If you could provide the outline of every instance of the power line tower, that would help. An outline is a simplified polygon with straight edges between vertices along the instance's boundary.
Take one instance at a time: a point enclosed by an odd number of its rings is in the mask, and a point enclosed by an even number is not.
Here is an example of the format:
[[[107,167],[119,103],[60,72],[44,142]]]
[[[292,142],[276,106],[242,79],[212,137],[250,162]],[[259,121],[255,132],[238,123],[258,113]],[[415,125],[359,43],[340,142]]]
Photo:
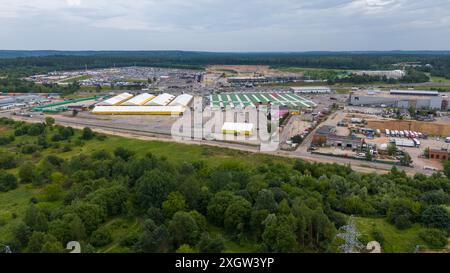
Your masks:
[[[344,242],[340,247],[343,251],[345,253],[360,253],[362,248],[364,247],[362,243],[358,240],[358,238],[360,234],[357,229],[353,216],[350,216],[347,225],[343,226],[339,229],[340,233],[336,236],[344,240]]]
[[[11,246],[6,245],[2,243],[0,243],[0,246],[3,246],[4,248],[4,253],[12,253],[12,251],[10,247]]]

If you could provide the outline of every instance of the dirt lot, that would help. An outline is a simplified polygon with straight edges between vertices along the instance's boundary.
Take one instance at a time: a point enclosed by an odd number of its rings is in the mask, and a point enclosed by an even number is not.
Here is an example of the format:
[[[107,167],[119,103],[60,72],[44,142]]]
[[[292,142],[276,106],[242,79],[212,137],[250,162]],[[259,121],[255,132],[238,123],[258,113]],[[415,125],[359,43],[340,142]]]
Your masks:
[[[64,115],[57,115],[55,116],[57,119],[62,121],[79,122],[83,124],[87,124],[107,126],[122,128],[127,129],[132,131],[136,130],[149,132],[161,134],[170,134],[173,123],[178,119],[177,117],[165,116],[135,115],[137,116],[115,115],[108,116],[98,115],[92,115],[92,114],[83,112],[78,114],[77,117],[71,117]]]

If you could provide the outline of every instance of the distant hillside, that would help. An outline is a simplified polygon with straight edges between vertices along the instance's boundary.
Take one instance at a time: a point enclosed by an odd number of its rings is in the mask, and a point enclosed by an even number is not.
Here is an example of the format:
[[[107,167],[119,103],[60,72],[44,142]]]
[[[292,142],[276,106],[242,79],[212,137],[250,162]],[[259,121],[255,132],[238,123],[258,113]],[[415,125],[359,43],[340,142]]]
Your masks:
[[[353,55],[357,56],[366,55],[380,55],[384,56],[407,55],[414,56],[433,55],[437,56],[442,55],[450,56],[450,51],[338,51],[334,52],[330,51],[291,52],[208,52],[186,51],[69,51],[47,50],[0,50],[0,58],[36,57],[57,56],[111,56],[134,57],[192,57],[225,56],[229,57],[244,56],[297,56],[344,56]]]

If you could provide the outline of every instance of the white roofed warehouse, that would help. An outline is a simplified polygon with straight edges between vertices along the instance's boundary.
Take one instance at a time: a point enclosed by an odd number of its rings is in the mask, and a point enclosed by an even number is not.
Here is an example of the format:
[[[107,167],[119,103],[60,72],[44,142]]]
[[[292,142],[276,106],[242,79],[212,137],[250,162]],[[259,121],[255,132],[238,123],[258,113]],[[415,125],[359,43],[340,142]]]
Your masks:
[[[142,93],[125,102],[120,105],[125,106],[140,106],[144,105],[154,98],[155,98],[155,96],[147,93]]]
[[[92,114],[99,115],[181,115],[185,112],[185,108],[181,106],[97,106],[93,109]]]
[[[124,92],[126,93],[123,93],[108,99],[99,104],[102,105],[114,106],[119,105],[128,100],[132,98],[133,96],[132,94],[128,93]]]
[[[151,106],[165,106],[169,104],[175,97],[175,96],[170,94],[164,93],[165,94],[158,95],[158,96],[147,103],[144,105]]]
[[[308,94],[327,94],[331,93],[331,89],[329,87],[323,86],[309,86],[307,87],[291,87],[291,91],[295,92],[293,93]]]
[[[190,105],[194,97],[192,95],[186,94],[182,94],[176,98],[168,105],[173,106],[179,105],[177,106],[182,106],[186,107]]]
[[[239,123],[225,122],[223,126],[222,127],[222,133],[225,134],[234,134],[249,135],[253,135],[254,125],[250,123]]]

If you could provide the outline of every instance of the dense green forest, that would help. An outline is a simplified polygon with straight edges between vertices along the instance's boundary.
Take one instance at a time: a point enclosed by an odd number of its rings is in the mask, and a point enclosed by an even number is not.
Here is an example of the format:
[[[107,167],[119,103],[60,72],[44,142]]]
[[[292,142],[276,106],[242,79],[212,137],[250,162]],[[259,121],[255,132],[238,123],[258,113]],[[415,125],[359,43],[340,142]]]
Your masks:
[[[119,67],[128,66],[149,66],[200,69],[204,69],[205,66],[215,64],[252,65],[267,65],[277,68],[301,67],[308,68],[337,69],[362,69],[366,70],[387,69],[399,69],[394,64],[413,62],[432,65],[410,69],[408,78],[402,79],[401,83],[414,83],[427,81],[428,77],[423,73],[428,73],[432,76],[450,79],[450,54],[446,52],[360,52],[352,53],[348,52],[334,53],[329,52],[293,53],[223,53],[201,52],[167,51],[142,51],[128,52],[90,51],[84,52],[32,51],[28,52],[2,51],[0,61],[0,90],[9,90],[13,91],[34,90],[38,92],[69,92],[74,91],[68,87],[60,87],[52,85],[44,86],[37,86],[21,81],[20,78],[30,75],[65,70],[78,70],[88,68],[103,68],[115,66]],[[354,77],[350,77],[346,79],[331,79],[333,83],[342,81],[356,83],[361,83],[381,81],[389,83],[390,80]]]
[[[424,244],[435,249],[445,247],[450,230],[450,161],[445,163],[445,171],[429,177],[419,173],[410,177],[394,168],[386,175],[356,173],[348,166],[320,164],[203,146],[139,141],[98,134],[87,128],[80,130],[54,125],[53,118],[47,118],[45,124],[29,124],[2,118],[0,124],[0,242],[9,244],[15,252],[63,252],[67,241],[81,241],[83,252],[217,252],[228,251],[251,252],[339,252],[336,234],[339,228],[346,223],[349,215],[360,217],[362,227],[368,226],[362,241],[377,239],[387,251],[413,252],[415,244]],[[400,249],[399,244],[411,244]]]

